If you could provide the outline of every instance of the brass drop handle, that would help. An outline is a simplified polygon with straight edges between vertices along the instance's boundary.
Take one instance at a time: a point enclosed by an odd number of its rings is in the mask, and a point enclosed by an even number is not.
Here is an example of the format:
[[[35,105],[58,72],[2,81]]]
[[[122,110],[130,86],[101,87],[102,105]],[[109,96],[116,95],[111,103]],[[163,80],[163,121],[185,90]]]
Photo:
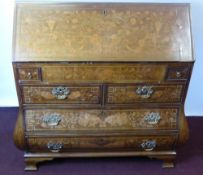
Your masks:
[[[63,147],[63,144],[61,143],[57,143],[49,142],[47,145],[47,147],[51,152],[56,153],[60,152]]]
[[[27,73],[27,77],[29,80],[33,78],[32,74],[33,73],[29,72]]]
[[[176,77],[179,78],[182,76],[181,72],[180,71],[176,71]]]
[[[152,113],[148,113],[148,114],[144,116],[144,120],[149,124],[153,125],[158,124],[161,118],[160,114],[155,112],[150,112]]]
[[[137,88],[136,93],[136,94],[141,96],[143,98],[150,98],[151,96],[154,92],[153,87],[151,86],[141,86]]]
[[[59,87],[55,87],[52,89],[52,93],[57,99],[62,100],[67,98],[70,93],[70,89],[68,87],[64,87],[60,86]]]
[[[154,150],[154,149],[156,146],[156,141],[154,140],[146,140],[142,142],[141,145],[142,149],[144,149],[146,151],[150,151]]]
[[[58,114],[57,114],[53,113],[55,114],[46,115],[42,117],[42,119],[43,123],[44,123],[49,126],[51,127],[59,125],[59,124],[61,120],[61,116]]]

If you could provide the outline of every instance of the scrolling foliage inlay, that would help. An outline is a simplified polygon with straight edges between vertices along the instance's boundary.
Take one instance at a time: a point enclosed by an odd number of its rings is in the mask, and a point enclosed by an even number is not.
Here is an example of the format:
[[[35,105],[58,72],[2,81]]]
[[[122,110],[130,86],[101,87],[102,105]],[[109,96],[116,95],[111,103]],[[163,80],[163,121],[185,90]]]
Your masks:
[[[98,87],[68,87],[70,91],[67,97],[67,98],[62,99],[58,99],[55,95],[53,95],[52,91],[55,86],[42,87],[32,86],[25,86],[21,88],[24,95],[23,97],[24,103],[61,103],[65,104],[66,103],[79,104],[83,104],[88,103],[95,104],[99,103],[100,92],[100,88]]]
[[[168,60],[172,58],[177,60],[182,59],[188,59],[190,44],[189,36],[188,29],[188,23],[187,9],[183,6],[170,6],[154,5],[148,6],[142,5],[132,6],[134,5],[122,6],[91,6],[73,7],[66,5],[50,5],[42,6],[38,5],[26,6],[25,9],[23,5],[18,8],[17,36],[16,41],[17,45],[16,50],[16,58],[25,59],[33,58],[32,60],[39,58],[46,60],[46,58],[58,60],[57,58],[63,59],[68,58],[68,60],[79,58],[85,59],[88,58],[96,59],[109,58],[134,58],[138,59],[153,58]],[[108,8],[104,15],[104,8]]]
[[[178,109],[141,109],[139,110],[108,110],[104,111],[98,110],[51,110],[26,110],[26,116],[25,120],[26,120],[27,131],[35,131],[52,130],[54,131],[59,130],[63,131],[68,130],[68,131],[75,130],[100,130],[104,131],[113,130],[120,130],[143,129],[177,129],[177,121]],[[54,127],[51,127],[45,124],[42,119],[44,115],[51,115],[53,113],[57,113],[61,119],[60,124]],[[152,112],[158,112],[161,118],[159,122],[155,126],[146,121],[145,117]]]

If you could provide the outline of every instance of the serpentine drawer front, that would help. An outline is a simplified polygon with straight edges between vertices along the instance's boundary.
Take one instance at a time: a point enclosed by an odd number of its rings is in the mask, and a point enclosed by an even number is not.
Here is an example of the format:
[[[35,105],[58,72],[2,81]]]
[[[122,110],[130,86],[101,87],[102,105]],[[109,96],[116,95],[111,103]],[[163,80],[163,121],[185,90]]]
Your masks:
[[[138,130],[142,129],[147,130],[153,129],[160,130],[177,130],[178,125],[177,118],[179,109],[175,108],[161,108],[163,109],[155,108],[150,109],[144,109],[122,110],[64,110],[60,109],[40,110],[25,110],[25,119],[26,129],[28,132],[45,131],[53,132],[60,131],[66,132],[67,133],[76,131],[78,132],[88,131],[91,133],[92,131],[97,132],[117,132],[125,130]]]
[[[17,147],[23,150],[26,165],[25,170],[36,170],[39,162],[56,158],[110,156],[145,156],[162,159],[164,168],[174,167],[174,160],[176,156],[176,148],[187,141],[188,135],[188,128],[184,113],[184,104],[194,62],[191,32],[191,24],[189,4],[141,3],[17,3],[16,6],[13,41],[13,66],[19,103],[19,113],[14,134],[14,141]]]
[[[66,137],[58,138],[28,138],[27,141],[29,146],[29,150],[31,151],[44,152],[54,152],[52,153],[61,152],[65,152],[73,150],[77,151],[78,150],[87,150],[92,151],[93,149],[96,150],[104,150],[109,151],[109,150],[113,151],[126,149],[130,150],[143,151],[147,151],[168,150],[173,149],[177,136],[172,136],[123,136],[105,137],[100,136],[98,137],[84,137],[64,138]]]

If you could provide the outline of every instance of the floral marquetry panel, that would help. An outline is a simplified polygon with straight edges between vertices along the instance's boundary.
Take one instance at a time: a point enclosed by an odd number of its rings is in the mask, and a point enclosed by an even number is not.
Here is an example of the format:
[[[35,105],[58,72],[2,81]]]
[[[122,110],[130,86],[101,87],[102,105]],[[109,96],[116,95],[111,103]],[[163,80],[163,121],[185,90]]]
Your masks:
[[[161,61],[192,61],[189,9],[187,4],[166,4],[102,4],[79,4],[75,5],[71,4],[22,4],[17,5],[16,35],[15,40],[16,46],[14,50],[14,60],[17,61]]]
[[[44,110],[25,110],[25,117],[26,129],[28,132],[41,131],[76,131],[74,130],[81,131],[89,131],[108,132],[112,132],[126,130],[132,130],[146,129],[144,130],[153,129],[161,129],[176,130],[178,127],[177,119],[178,113],[178,108],[170,108],[156,109],[151,109],[145,109],[123,110],[63,110],[56,109]],[[56,117],[59,119],[56,121]]]
[[[107,96],[107,103],[110,104],[128,104],[146,102],[166,102],[164,103],[171,102],[181,102],[182,97],[183,85],[143,85],[125,86],[121,86],[113,85],[115,86],[110,85],[109,87],[108,85]],[[143,90],[139,93],[139,89]]]
[[[99,86],[95,86],[91,87],[92,86],[84,87],[74,87],[70,86],[66,85],[68,86],[24,86],[22,87],[23,101],[25,103],[39,103],[50,103],[75,104],[96,104],[100,103],[100,96],[101,96],[100,92],[100,88]],[[58,92],[62,94],[60,95],[66,95],[62,99],[54,93],[54,89],[56,89],[57,88],[66,88],[66,92],[65,92]]]
[[[54,138],[28,138],[27,141],[30,149],[28,150],[33,151],[45,151],[49,152],[52,151],[48,149],[47,146],[49,143],[62,145],[59,151],[60,152],[71,150],[84,149],[113,149],[114,151],[117,149],[132,149],[135,151],[146,151],[141,147],[142,143],[151,140],[155,141],[156,144],[153,150],[166,150],[173,149],[174,144],[177,138],[176,134],[171,136],[120,136],[101,137],[103,136],[97,137],[81,137]]]

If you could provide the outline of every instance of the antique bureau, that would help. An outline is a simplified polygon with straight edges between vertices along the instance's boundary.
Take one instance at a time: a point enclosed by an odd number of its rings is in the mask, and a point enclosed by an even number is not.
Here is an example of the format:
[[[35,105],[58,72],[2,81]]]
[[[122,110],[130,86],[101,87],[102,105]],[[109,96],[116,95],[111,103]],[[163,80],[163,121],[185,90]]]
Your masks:
[[[25,170],[37,170],[37,163],[56,158],[78,157],[131,156],[145,156],[163,160],[163,167],[173,167],[176,154],[176,148],[188,139],[188,128],[184,113],[184,103],[194,61],[193,57],[190,18],[189,4],[158,4],[124,3],[120,4],[106,3],[17,3],[16,8],[14,29],[13,66],[20,107],[14,135],[14,139],[16,146],[24,151],[24,157],[26,165]]]

